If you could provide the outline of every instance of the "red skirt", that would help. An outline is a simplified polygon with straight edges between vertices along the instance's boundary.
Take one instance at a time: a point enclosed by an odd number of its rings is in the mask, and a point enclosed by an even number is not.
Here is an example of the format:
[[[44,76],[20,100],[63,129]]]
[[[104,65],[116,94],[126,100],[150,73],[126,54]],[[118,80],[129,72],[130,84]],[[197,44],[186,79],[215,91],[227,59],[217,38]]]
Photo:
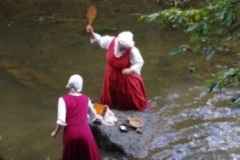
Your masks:
[[[114,109],[131,110],[138,110],[142,111],[146,109],[147,103],[146,95],[144,86],[143,81],[141,76],[133,73],[129,75],[123,75],[120,71],[108,66],[105,72],[104,80],[103,85],[101,96],[101,103],[103,104],[107,104],[110,108]]]
[[[64,129],[63,138],[63,151],[62,160],[101,160],[101,157],[98,148],[97,144],[93,136],[90,128],[89,125],[81,125],[77,126],[73,126],[67,127]]]

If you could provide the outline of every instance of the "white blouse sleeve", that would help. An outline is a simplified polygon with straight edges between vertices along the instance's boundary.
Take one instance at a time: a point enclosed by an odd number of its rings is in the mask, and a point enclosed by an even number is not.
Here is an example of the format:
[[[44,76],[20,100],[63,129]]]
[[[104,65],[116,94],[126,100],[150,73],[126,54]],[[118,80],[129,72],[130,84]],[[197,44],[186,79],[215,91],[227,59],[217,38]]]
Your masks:
[[[67,126],[66,121],[66,105],[63,98],[61,96],[58,100],[58,109],[57,120],[57,124],[61,126]]]
[[[95,38],[91,38],[91,43],[98,43],[100,47],[104,49],[108,49],[109,46],[114,37],[106,35],[107,36],[102,36],[96,33],[93,33],[93,37]]]
[[[141,73],[141,69],[144,63],[144,61],[142,57],[138,48],[134,47],[133,47],[130,54],[130,59],[131,67],[130,67],[135,73],[140,75]]]
[[[95,109],[94,108],[92,103],[90,99],[89,98],[88,105],[88,109],[89,107],[88,112],[88,113],[90,120],[91,121],[95,121],[98,117],[98,116]]]

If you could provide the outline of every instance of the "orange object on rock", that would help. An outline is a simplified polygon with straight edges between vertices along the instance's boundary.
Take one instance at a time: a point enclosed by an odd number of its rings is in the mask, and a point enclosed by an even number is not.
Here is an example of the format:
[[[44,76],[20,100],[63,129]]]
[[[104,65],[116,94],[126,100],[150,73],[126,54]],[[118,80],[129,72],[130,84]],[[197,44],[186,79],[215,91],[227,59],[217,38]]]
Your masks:
[[[94,109],[96,110],[97,114],[103,117],[105,116],[107,110],[107,106],[103,104],[98,103],[94,103]]]

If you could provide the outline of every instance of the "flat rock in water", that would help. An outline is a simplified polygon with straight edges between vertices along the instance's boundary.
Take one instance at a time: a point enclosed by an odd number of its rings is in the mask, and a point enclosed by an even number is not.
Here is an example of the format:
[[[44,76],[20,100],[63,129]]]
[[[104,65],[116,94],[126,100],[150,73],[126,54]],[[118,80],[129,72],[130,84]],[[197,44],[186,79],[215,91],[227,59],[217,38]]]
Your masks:
[[[105,125],[92,123],[91,125],[92,131],[100,147],[104,149],[105,150],[112,152],[116,152],[128,156],[138,158],[143,158],[147,156],[148,154],[148,147],[151,142],[152,137],[158,128],[154,125],[157,120],[158,122],[159,118],[157,114],[152,114],[147,112],[131,111],[126,111],[112,110],[112,111],[118,119],[118,121],[112,126]],[[128,122],[128,118],[138,118],[142,120],[144,125],[140,128],[142,132],[140,133],[136,132],[136,128],[131,127]],[[127,132],[124,132],[120,130],[120,126],[124,123],[127,127]]]

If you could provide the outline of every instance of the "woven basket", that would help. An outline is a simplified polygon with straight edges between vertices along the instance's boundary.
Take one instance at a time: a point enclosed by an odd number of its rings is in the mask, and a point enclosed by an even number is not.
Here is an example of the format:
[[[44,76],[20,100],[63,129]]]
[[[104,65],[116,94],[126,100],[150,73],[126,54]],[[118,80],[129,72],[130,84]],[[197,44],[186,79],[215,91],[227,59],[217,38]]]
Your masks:
[[[143,126],[143,121],[141,119],[137,118],[129,118],[127,119],[130,125],[131,126],[136,129],[137,134],[138,133],[142,133],[141,127]]]
[[[129,123],[132,127],[137,128],[144,126],[143,125],[143,121],[141,119],[137,118],[128,118]]]

